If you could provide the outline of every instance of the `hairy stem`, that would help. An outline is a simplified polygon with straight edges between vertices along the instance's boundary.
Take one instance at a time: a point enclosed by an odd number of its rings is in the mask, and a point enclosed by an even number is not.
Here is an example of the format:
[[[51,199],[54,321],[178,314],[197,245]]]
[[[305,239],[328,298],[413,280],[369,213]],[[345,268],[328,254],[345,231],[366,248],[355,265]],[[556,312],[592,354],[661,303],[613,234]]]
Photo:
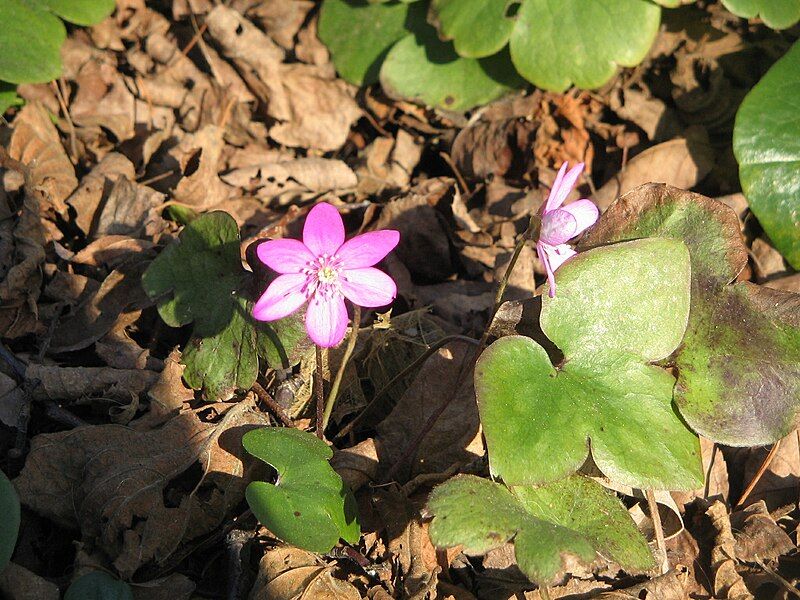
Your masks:
[[[319,439],[324,440],[323,413],[324,415],[324,379],[323,362],[325,353],[321,346],[316,346],[316,379],[315,383],[316,405],[316,434]]]
[[[322,419],[322,428],[323,432],[327,428],[329,421],[347,365],[356,345],[361,319],[361,307],[354,304],[354,314],[351,331],[345,352],[338,370],[329,392]]]

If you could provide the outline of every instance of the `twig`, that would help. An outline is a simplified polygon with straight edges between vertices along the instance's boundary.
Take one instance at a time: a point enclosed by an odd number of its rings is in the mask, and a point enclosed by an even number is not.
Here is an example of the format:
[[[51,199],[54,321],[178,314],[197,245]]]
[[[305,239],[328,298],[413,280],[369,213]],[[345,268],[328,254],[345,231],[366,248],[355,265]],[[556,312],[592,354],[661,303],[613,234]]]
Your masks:
[[[322,431],[324,432],[328,425],[329,421],[347,365],[356,345],[361,319],[361,307],[354,304],[354,313],[351,332],[347,345],[336,375],[329,391],[322,420]]]
[[[55,80],[51,82],[51,86],[55,92],[69,129],[70,137],[70,144],[71,154],[70,159],[73,164],[77,164],[78,160],[77,145],[75,128],[67,106],[65,96]]]
[[[647,489],[645,493],[654,529],[655,535],[656,546],[658,554],[660,573],[665,575],[669,570],[669,562],[667,557],[664,533],[657,502],[654,493],[653,489]]]
[[[466,183],[458,168],[452,159],[446,152],[440,151],[439,153],[441,158],[446,162],[453,172],[461,188],[463,193],[467,194],[471,193]]]
[[[755,563],[761,568],[779,584],[794,596],[800,599],[800,592],[789,582],[778,573],[766,564],[757,556],[754,556]]]
[[[324,440],[323,416],[324,412],[324,388],[323,351],[319,345],[315,346],[316,354],[316,380],[315,384],[316,402],[316,432],[317,436],[320,440]]]
[[[551,600],[551,595],[550,597],[548,586],[544,584],[539,584],[539,593],[541,600]]]
[[[260,401],[264,403],[268,410],[274,414],[286,427],[294,427],[295,425],[292,419],[287,415],[283,409],[258,382],[254,382],[251,389],[256,395]]]
[[[712,445],[712,451],[707,472],[706,472],[704,489],[703,498],[706,499],[708,498],[710,491],[710,478],[713,467],[718,450],[718,445],[714,442]]]
[[[227,600],[240,600],[243,595],[244,580],[243,582],[244,567],[241,554],[245,544],[255,535],[251,532],[238,529],[233,529],[225,535],[225,545],[228,562]]]
[[[734,508],[738,508],[742,506],[758,483],[770,465],[780,446],[781,440],[778,440],[773,446],[753,478],[743,492],[736,504]]]

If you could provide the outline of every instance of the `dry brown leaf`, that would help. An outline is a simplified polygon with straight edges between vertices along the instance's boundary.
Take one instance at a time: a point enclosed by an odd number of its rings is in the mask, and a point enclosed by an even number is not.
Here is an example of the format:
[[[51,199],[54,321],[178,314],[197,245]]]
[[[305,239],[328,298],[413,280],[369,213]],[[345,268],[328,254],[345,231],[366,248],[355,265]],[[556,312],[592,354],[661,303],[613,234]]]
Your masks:
[[[748,502],[755,502],[759,500],[764,500],[769,510],[775,510],[788,504],[795,504],[798,499],[797,490],[800,483],[800,450],[798,446],[798,432],[792,432],[780,441],[780,446],[767,468],[748,498]],[[747,484],[752,481],[765,459],[769,451],[768,446],[748,449],[741,451],[747,456],[742,468],[743,481]]]
[[[493,177],[502,177],[507,180],[520,181],[534,168],[533,146],[538,125],[534,121],[517,118],[507,118],[496,120],[478,120],[460,131],[453,144],[452,156],[462,175],[468,179],[479,181]]]
[[[610,107],[621,117],[634,123],[643,130],[650,140],[656,142],[666,141],[681,134],[682,127],[675,111],[658,98],[654,98],[647,93],[631,88],[622,88],[613,92],[610,96]]]
[[[673,570],[663,575],[652,579],[644,583],[622,590],[617,591],[605,592],[597,596],[597,600],[629,600],[633,599],[642,600],[686,600],[688,597],[686,589],[686,571]]]
[[[93,238],[109,235],[127,235],[137,238],[153,238],[167,227],[166,223],[160,214],[160,207],[164,201],[163,195],[148,187],[139,184],[123,175],[116,180],[107,198],[100,209],[96,227],[92,231]]]
[[[735,550],[738,559],[748,562],[756,562],[776,559],[784,554],[795,550],[795,545],[787,534],[775,521],[768,511],[766,505],[763,500],[752,504],[746,508],[731,515],[730,520],[736,541]]]
[[[373,438],[369,438],[352,447],[341,450],[336,450],[330,461],[331,465],[351,490],[356,491],[368,482],[374,481],[377,475],[379,463],[377,449]]]
[[[421,474],[444,472],[455,464],[467,464],[484,454],[479,419],[472,381],[473,375],[469,369],[476,346],[460,341],[450,343],[435,353],[421,366],[414,381],[404,394],[392,412],[378,425],[376,441],[381,463],[388,466],[395,463],[432,414],[436,412],[444,401],[450,400],[448,406],[411,456],[405,457],[397,473],[398,480],[407,481]]]
[[[266,201],[277,201],[280,205],[306,199],[326,192],[343,193],[354,188],[358,182],[355,173],[341,160],[312,157],[293,159],[295,160],[251,165],[235,169],[222,176],[222,180],[229,185],[240,188],[245,192],[256,196]]]
[[[709,144],[707,135],[702,128],[696,129],[690,128],[686,133],[686,137],[676,139],[656,145],[635,156],[618,175],[609,181],[594,194],[594,200],[603,211],[619,196],[642,184],[653,182],[664,183],[683,189],[690,189],[709,173],[714,164],[714,152]]]
[[[112,152],[106,155],[89,173],[82,178],[80,184],[69,197],[66,202],[75,210],[76,216],[75,221],[84,233],[88,235],[95,220],[95,214],[108,196],[115,181],[122,176],[132,180],[135,178],[135,167],[129,159],[120,153]]]
[[[333,567],[323,564],[316,555],[292,546],[281,545],[266,552],[260,561],[257,579],[249,596],[249,600],[360,600],[361,596],[353,585],[333,576]]]
[[[150,400],[148,416],[144,417],[150,425],[162,422],[168,418],[177,414],[183,407],[184,403],[193,399],[195,391],[185,386],[182,377],[185,367],[180,361],[180,352],[176,347],[164,361],[164,367],[155,383],[149,388],[148,395]]]
[[[245,484],[241,436],[250,428],[268,423],[249,400],[232,406],[217,424],[202,422],[193,411],[176,416],[159,429],[143,432],[119,425],[96,425],[63,432],[34,436],[23,472],[14,481],[22,503],[41,515],[69,528],[80,528],[83,541],[95,544],[107,554],[123,577],[129,578],[143,565],[151,561],[162,563],[184,542],[208,533],[222,523],[229,511],[242,500]]]
[[[751,247],[751,256],[755,265],[755,273],[759,282],[779,276],[787,273],[787,269],[783,257],[764,237],[760,237],[753,240]]]
[[[270,128],[270,136],[279,143],[287,146],[309,148],[325,151],[336,150],[344,144],[351,125],[362,115],[353,97],[353,89],[341,80],[331,78],[329,69],[300,63],[283,64],[284,52],[280,47],[238,12],[223,5],[219,5],[205,17],[209,32],[219,44],[224,54],[235,61],[252,90],[268,105],[268,114],[278,122]]]
[[[133,596],[134,600],[190,600],[196,587],[195,583],[185,575],[178,573],[173,573],[158,580],[134,584],[132,586]]]
[[[710,520],[715,532],[714,546],[711,551],[711,565],[714,572],[714,595],[722,600],[752,600],[753,596],[747,588],[741,576],[736,569],[737,560],[736,549],[736,542],[734,538],[728,513],[726,506],[721,501],[716,501],[706,510],[706,515]]]
[[[99,358],[104,361],[107,366],[119,369],[143,369],[161,371],[164,365],[161,360],[151,355],[149,349],[141,347],[129,334],[129,329],[141,318],[141,311],[136,310],[123,314],[116,322],[111,329],[95,343],[94,349]]]
[[[8,154],[13,158],[28,166],[30,170],[32,188],[42,192],[45,198],[59,214],[65,215],[67,208],[65,201],[78,185],[74,169],[61,143],[58,132],[42,104],[34,103],[25,106],[14,119],[14,130],[8,148]]]
[[[125,263],[147,258],[155,246],[153,242],[146,240],[140,240],[121,235],[106,235],[94,241],[70,258],[71,263],[103,268],[108,270],[112,270],[121,266]]]
[[[168,156],[173,160],[163,165],[163,170],[177,170],[180,175],[179,181],[172,194],[173,199],[198,209],[206,208],[221,202],[230,196],[232,191],[220,178],[218,174],[222,166],[222,154],[225,144],[223,138],[224,131],[215,125],[208,125],[195,134],[186,135],[175,148],[168,151]]]
[[[128,140],[135,135],[135,98],[128,88],[124,77],[120,73],[112,56],[106,60],[87,60],[74,78],[78,88],[70,107],[70,115],[75,123],[84,127],[101,127],[107,129],[120,141]]]
[[[106,367],[65,367],[45,365],[29,364],[26,370],[26,378],[31,384],[31,395],[37,400],[73,401],[92,396],[99,396],[129,401],[131,394],[140,395],[147,391],[158,377],[158,373],[152,371],[115,369]]]
[[[704,487],[697,490],[686,492],[670,492],[682,513],[687,504],[698,498],[704,498],[710,500],[718,499],[726,502],[729,497],[729,481],[727,464],[721,450],[714,450],[714,443],[704,437],[700,437],[700,441],[703,470],[706,475],[706,483]]]
[[[12,377],[4,373],[0,372],[0,423],[12,428],[17,428],[19,424],[20,414],[27,406],[27,400],[23,391]]]
[[[372,194],[381,194],[387,190],[400,189],[406,189],[410,184],[412,172],[419,162],[422,152],[422,146],[417,141],[414,136],[400,128],[395,137],[377,137],[364,151],[364,157],[363,164],[357,169],[359,193],[367,195]]]
[[[0,573],[0,596],[13,600],[57,600],[61,597],[59,587],[21,566],[11,562]]]

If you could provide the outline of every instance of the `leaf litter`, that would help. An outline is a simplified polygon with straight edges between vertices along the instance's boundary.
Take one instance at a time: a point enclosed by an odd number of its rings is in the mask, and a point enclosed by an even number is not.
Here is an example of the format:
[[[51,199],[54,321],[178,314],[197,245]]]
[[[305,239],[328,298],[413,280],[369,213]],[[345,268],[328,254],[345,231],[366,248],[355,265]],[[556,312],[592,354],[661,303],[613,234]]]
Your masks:
[[[0,330],[3,338],[0,385],[0,465],[12,478],[22,501],[25,539],[0,578],[0,592],[13,598],[57,598],[86,569],[102,569],[133,583],[134,598],[449,598],[544,598],[520,573],[509,544],[475,557],[458,547],[438,552],[430,540],[430,515],[422,509],[432,489],[454,475],[487,477],[489,469],[469,367],[475,344],[446,336],[480,337],[494,301],[495,283],[565,160],[588,165],[571,200],[588,196],[607,211],[582,248],[647,235],[682,239],[691,251],[693,288],[724,295],[723,309],[694,293],[688,338],[661,367],[678,366],[678,410],[700,433],[706,488],[672,494],[678,523],[666,546],[673,570],[661,576],[622,570],[608,553],[583,549],[585,564],[567,559],[549,589],[550,598],[786,598],[800,579],[796,553],[800,464],[796,438],[798,276],[760,226],[740,192],[729,138],[737,105],[788,43],[756,21],[737,20],[716,2],[665,11],[665,23],[646,59],[600,90],[516,94],[469,114],[443,113],[385,95],[375,86],[358,89],[340,79],[316,34],[320,11],[307,0],[275,3],[123,0],[109,19],[89,29],[73,29],[63,49],[64,77],[56,83],[19,86],[25,105],[7,112],[0,126]],[[291,330],[257,331],[241,317],[268,282],[251,255],[260,239],[296,236],[310,207],[320,199],[339,207],[349,234],[388,228],[401,230],[401,245],[382,263],[400,290],[391,314],[364,314],[328,432],[336,453],[331,463],[355,493],[364,522],[362,541],[320,557],[279,542],[246,511],[244,489],[254,479],[270,481],[268,468],[243,452],[241,435],[262,424],[308,426],[315,357]],[[520,255],[493,333],[522,333],[553,349],[531,318],[541,309],[531,297],[545,277],[534,251],[527,247]],[[216,280],[177,276],[187,262],[200,262],[214,243],[186,247],[186,236],[222,210],[230,213]],[[680,396],[695,383],[692,368],[724,382],[725,406],[744,418],[745,428],[730,427]],[[142,288],[143,273],[183,247],[189,256],[169,267],[168,285]],[[652,519],[638,489],[616,493],[645,530]],[[754,359],[759,373],[778,371],[780,385],[759,389],[740,365]],[[693,246],[696,228],[714,226],[719,235],[708,247]],[[341,348],[323,366],[329,387],[343,362]],[[72,547],[55,565],[44,548],[53,543]],[[776,450],[734,447],[781,440]],[[722,347],[713,335],[717,327],[730,328]],[[723,347],[722,357],[704,363],[705,352]]]

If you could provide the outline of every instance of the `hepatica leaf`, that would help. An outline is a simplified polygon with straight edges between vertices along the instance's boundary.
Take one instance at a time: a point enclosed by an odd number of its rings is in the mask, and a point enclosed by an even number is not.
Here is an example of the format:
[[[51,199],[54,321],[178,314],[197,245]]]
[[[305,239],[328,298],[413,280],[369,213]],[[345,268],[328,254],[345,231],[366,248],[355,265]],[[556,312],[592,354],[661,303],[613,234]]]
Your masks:
[[[251,301],[241,293],[247,274],[241,265],[239,232],[235,220],[226,212],[216,211],[199,216],[184,228],[178,240],[166,248],[153,262],[145,273],[142,282],[147,295],[158,302],[159,313],[168,326],[177,327],[193,323],[193,336],[182,356],[186,369],[183,377],[192,388],[204,389],[210,399],[224,398],[236,388],[248,389],[257,376],[259,355],[274,365],[289,366],[299,359],[298,350],[306,340],[300,316],[292,316],[273,324],[257,323],[251,317]]]
[[[741,184],[751,209],[777,248],[795,269],[800,269],[800,113],[794,103],[800,92],[800,43],[795,43],[791,50],[777,62],[748,94],[738,110],[734,131],[734,152],[739,163]],[[800,0],[797,1],[795,22],[800,16]]]
[[[800,301],[797,295],[745,283],[730,284],[747,264],[747,255],[735,213],[724,205],[711,199],[664,185],[648,184],[631,191],[613,204],[582,243],[583,247],[643,237],[682,239],[689,248],[692,265],[692,288],[690,316],[684,340],[670,359],[679,369],[674,398],[682,416],[695,431],[719,443],[736,446],[751,446],[769,444],[783,437],[795,428],[800,405]]]
[[[0,471],[0,513],[2,517],[0,520],[0,571],[1,573],[10,560],[14,550],[18,536],[20,521],[20,502],[14,487],[2,471]]]
[[[500,1],[496,0],[432,0],[430,6],[431,14],[442,37],[446,40],[453,40],[456,52],[462,57],[479,58],[497,54],[507,43],[515,23],[513,14],[519,7],[519,0]]]
[[[355,500],[351,492],[327,461],[332,457],[332,450],[313,434],[291,428],[262,428],[245,433],[243,437],[244,448],[251,454],[274,467],[279,475],[275,485],[264,482],[251,482],[246,489],[246,499],[255,516],[273,533],[285,542],[313,552],[328,553],[342,538],[351,543],[357,542],[360,536]]]
[[[558,294],[554,299],[543,295],[542,331],[564,351],[564,362],[556,369],[544,349],[529,337],[507,336],[490,345],[476,365],[476,393],[488,448],[491,471],[509,485],[549,483],[577,471],[591,452],[597,466],[611,479],[637,488],[696,489],[703,481],[698,441],[673,410],[672,399],[675,380],[667,371],[647,363],[670,354],[680,342],[689,313],[690,262],[686,245],[674,240],[639,240],[588,251],[565,263],[557,272]]]
[[[92,571],[80,577],[73,582],[65,593],[64,600],[133,600],[134,596],[130,586],[126,583],[117,579],[102,571]]]
[[[753,18],[759,15],[767,25],[774,29],[785,29],[795,24],[800,18],[800,0],[722,0],[725,7],[738,16],[746,18]]]
[[[470,475],[459,475],[434,489],[428,502],[428,511],[434,515],[430,528],[431,541],[442,548],[463,545],[466,554],[481,555],[513,539],[517,562],[521,570],[532,580],[546,584],[562,571],[566,557],[574,557],[586,562],[592,561],[598,552],[630,571],[641,571],[653,568],[654,562],[647,544],[619,500],[596,483],[584,477],[574,476],[543,487],[523,486],[508,487]]]

